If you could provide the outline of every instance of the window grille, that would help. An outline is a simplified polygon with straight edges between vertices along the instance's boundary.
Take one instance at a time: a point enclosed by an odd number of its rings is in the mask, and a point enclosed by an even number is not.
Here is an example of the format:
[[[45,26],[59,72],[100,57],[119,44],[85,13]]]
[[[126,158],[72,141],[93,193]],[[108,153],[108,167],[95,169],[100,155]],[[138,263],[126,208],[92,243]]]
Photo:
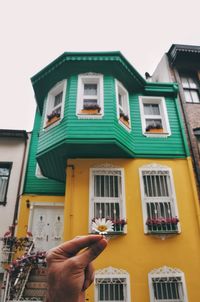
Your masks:
[[[108,268],[99,269],[99,270],[95,272],[95,302],[129,302],[131,301],[130,292],[130,283],[129,276],[128,272],[122,269],[115,268],[111,267],[106,267]]]
[[[1,163],[0,164],[0,203],[4,203],[6,201],[6,197],[8,185],[9,178],[10,174],[11,164]]]
[[[148,232],[152,232],[165,233],[169,232],[173,233],[178,231],[178,219],[176,213],[174,202],[174,198],[172,189],[171,180],[170,174],[168,170],[145,170],[145,168],[142,172],[143,199],[144,207],[145,222]]]
[[[176,268],[172,268],[164,266],[160,268],[156,269],[149,273],[150,298],[150,302],[187,302],[187,295],[185,282],[184,273],[180,271],[180,270]]]
[[[167,301],[180,302],[184,302],[184,298],[183,287],[181,277],[167,277],[163,278],[152,278],[152,282],[155,300],[156,302],[161,301]]]
[[[99,278],[97,279],[96,280],[96,284],[98,288],[98,302],[110,301],[114,302],[115,301],[126,302],[127,300],[126,294],[127,290],[126,286],[127,286],[125,278]]]
[[[92,183],[92,200],[93,214],[93,218],[104,218],[112,220],[115,223],[114,227],[114,231],[123,231],[124,225],[116,224],[122,219],[124,219],[122,205],[123,201],[122,186],[122,176],[120,170],[97,170],[93,172]]]

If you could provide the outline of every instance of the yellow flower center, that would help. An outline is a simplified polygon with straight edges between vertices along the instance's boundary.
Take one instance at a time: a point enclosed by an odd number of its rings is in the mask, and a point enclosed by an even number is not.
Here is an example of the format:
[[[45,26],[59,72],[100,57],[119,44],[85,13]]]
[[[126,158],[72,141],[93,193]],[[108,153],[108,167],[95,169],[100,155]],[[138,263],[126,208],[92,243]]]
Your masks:
[[[98,230],[101,232],[103,232],[107,230],[107,227],[104,225],[100,225],[99,227],[98,225]]]

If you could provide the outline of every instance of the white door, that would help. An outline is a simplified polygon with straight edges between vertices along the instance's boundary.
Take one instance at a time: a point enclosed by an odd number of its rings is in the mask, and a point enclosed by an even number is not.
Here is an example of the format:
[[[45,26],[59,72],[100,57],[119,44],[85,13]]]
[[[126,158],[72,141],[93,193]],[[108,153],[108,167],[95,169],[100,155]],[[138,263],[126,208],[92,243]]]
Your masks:
[[[35,249],[38,251],[46,251],[53,247],[57,246],[58,245],[62,242],[63,234],[63,207],[59,206],[33,206],[30,224],[30,229],[33,235],[33,237],[35,244]]]

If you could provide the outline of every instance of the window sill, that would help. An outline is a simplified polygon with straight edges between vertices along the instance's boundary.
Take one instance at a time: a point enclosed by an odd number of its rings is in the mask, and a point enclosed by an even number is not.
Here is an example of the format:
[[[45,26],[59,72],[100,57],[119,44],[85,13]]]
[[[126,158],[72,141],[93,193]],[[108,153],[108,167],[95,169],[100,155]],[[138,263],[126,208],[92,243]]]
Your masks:
[[[162,137],[166,137],[170,136],[170,133],[166,132],[144,132],[143,135],[147,137],[152,137],[152,138],[156,137],[156,138],[160,137],[164,138]]]
[[[103,115],[102,113],[92,113],[94,114],[88,113],[77,113],[78,120],[79,119],[102,119]]]
[[[119,236],[124,235],[128,234],[124,231],[112,231],[114,232],[109,232],[104,236],[109,235],[107,236],[112,236],[121,235]],[[90,234],[99,234],[96,232],[90,232]]]
[[[147,234],[150,235],[164,235],[171,234],[178,235],[179,233],[179,231],[177,230],[170,230],[172,231],[166,230],[167,231],[163,230],[159,230],[155,231],[157,230],[149,231],[148,229]]]

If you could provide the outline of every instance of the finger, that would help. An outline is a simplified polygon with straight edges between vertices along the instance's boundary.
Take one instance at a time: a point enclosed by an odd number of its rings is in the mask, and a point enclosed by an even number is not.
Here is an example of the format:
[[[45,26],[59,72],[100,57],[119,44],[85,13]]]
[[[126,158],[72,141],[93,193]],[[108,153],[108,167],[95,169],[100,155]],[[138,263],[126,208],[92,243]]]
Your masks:
[[[71,257],[75,255],[82,249],[88,247],[93,244],[97,242],[102,239],[102,235],[87,235],[89,236],[85,236],[77,237],[69,241],[67,241],[55,248],[51,249],[48,253],[49,258],[51,258],[51,256],[55,257],[56,255],[58,256]]]
[[[76,257],[77,261],[79,261],[83,266],[87,267],[89,263],[95,259],[106,247],[107,245],[107,241],[103,236],[102,239],[93,244],[84,251],[78,255]]]
[[[79,297],[79,301],[77,302],[85,302],[85,292],[81,292]]]
[[[85,270],[85,280],[83,285],[83,289],[81,290],[85,291],[91,284],[94,280],[94,271],[92,263],[89,263]]]

